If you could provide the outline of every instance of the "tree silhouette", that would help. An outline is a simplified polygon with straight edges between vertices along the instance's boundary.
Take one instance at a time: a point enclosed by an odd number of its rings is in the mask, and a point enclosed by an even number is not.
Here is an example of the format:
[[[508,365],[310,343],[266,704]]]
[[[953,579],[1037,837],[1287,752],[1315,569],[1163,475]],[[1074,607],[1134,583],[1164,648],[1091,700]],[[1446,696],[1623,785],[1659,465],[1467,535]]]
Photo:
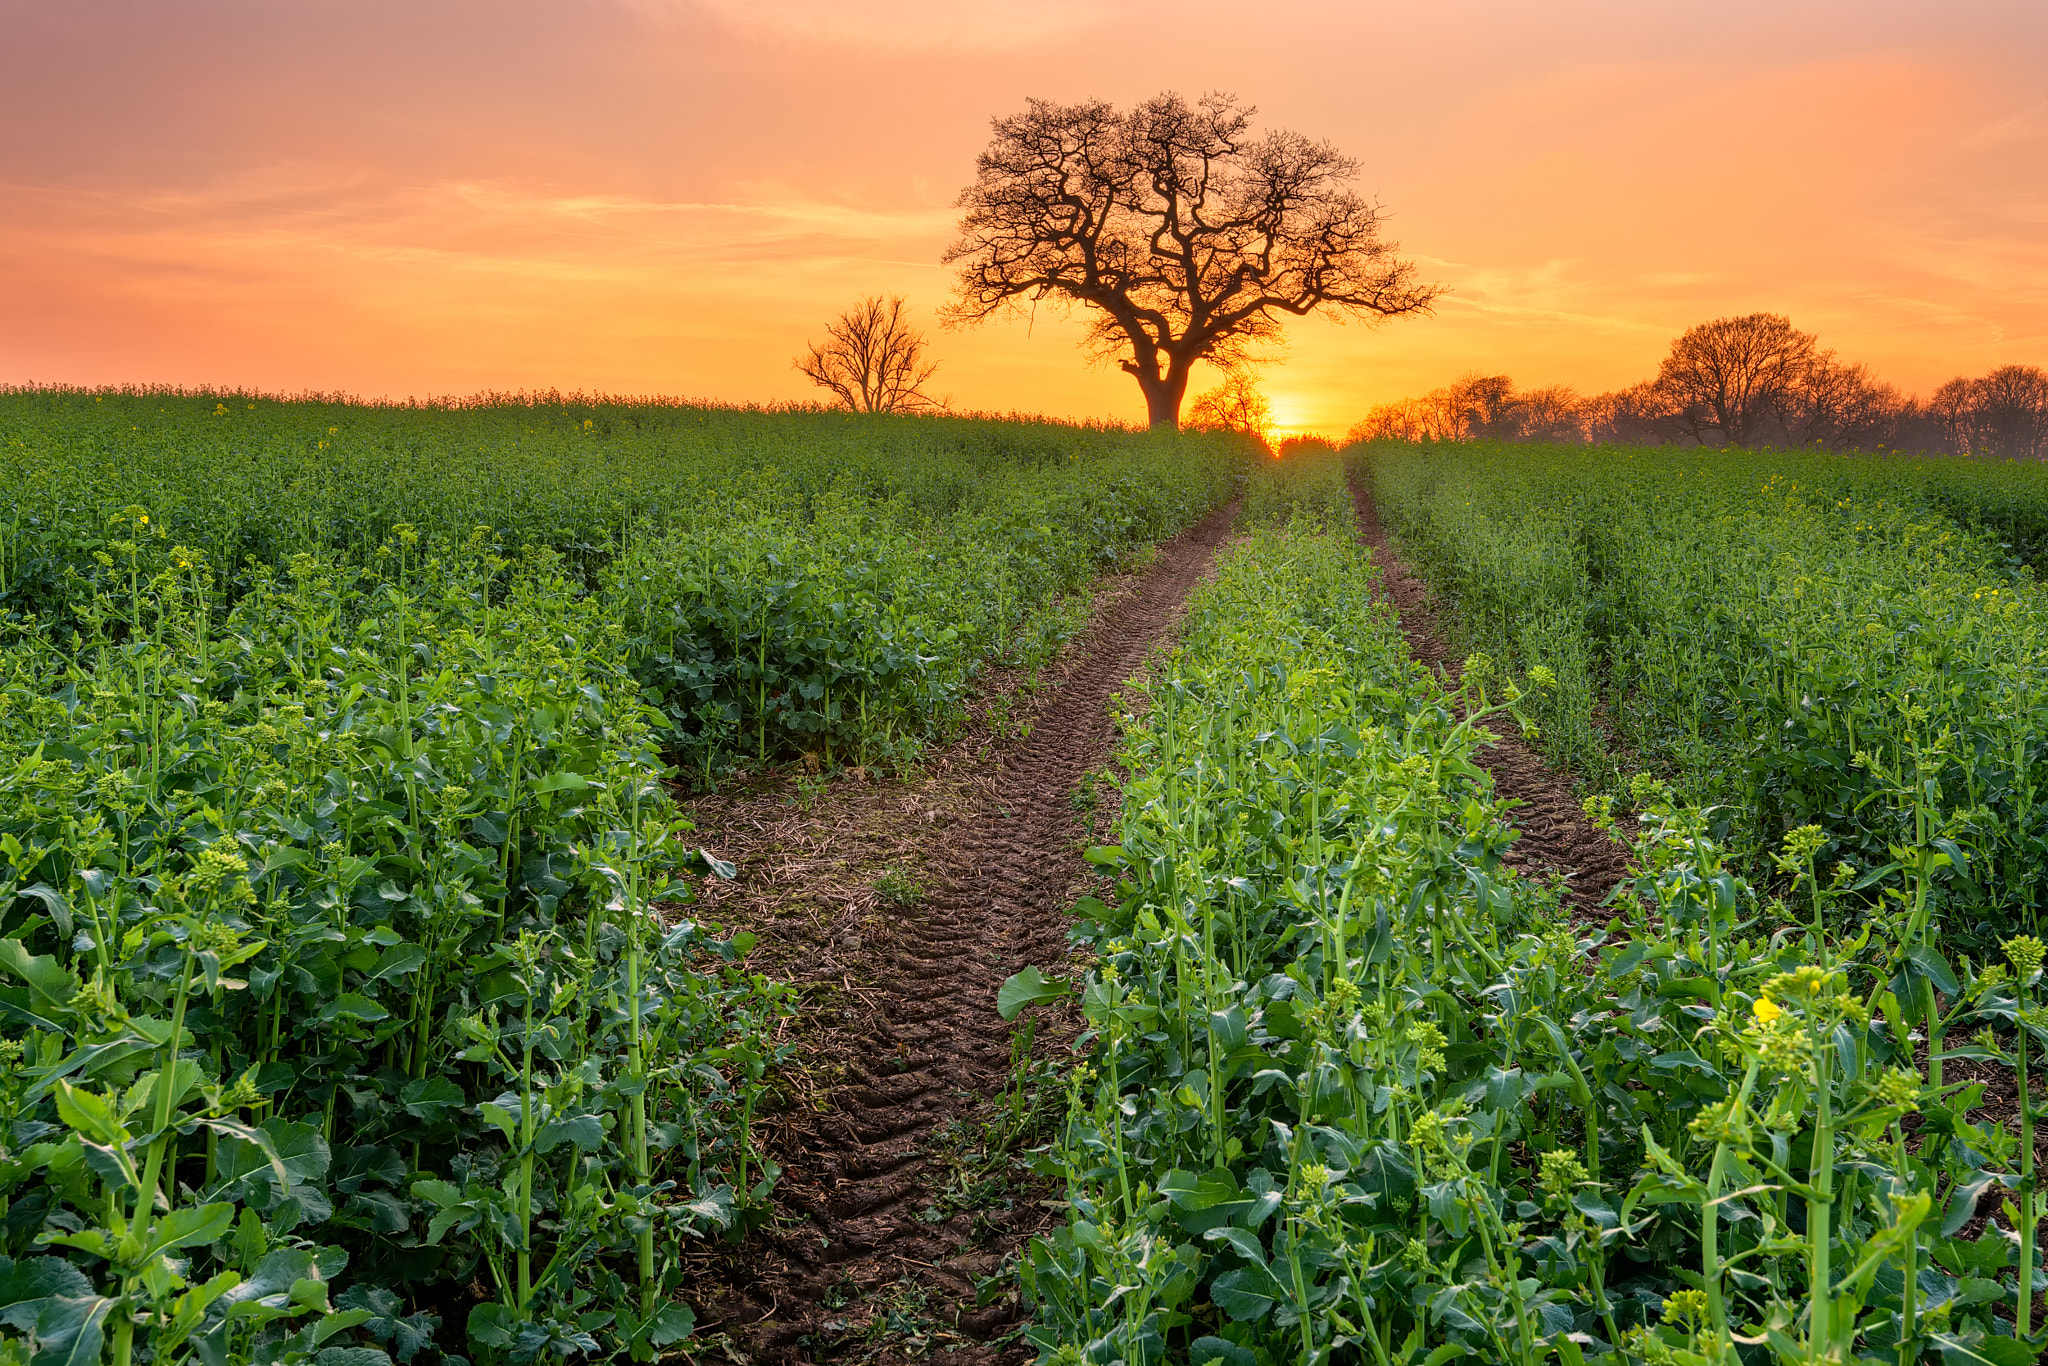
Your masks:
[[[1696,440],[1704,442],[1706,429],[1718,430],[1726,444],[1749,446],[1770,420],[1782,418],[1815,359],[1815,337],[1797,330],[1781,315],[1758,313],[1718,320],[1693,327],[1676,339],[1660,368],[1657,385],[1675,405],[1680,419]]]
[[[1168,92],[1123,113],[1102,100],[1066,105],[1031,99],[1024,114],[993,120],[994,138],[977,160],[977,179],[962,193],[960,236],[942,258],[957,269],[957,298],[945,315],[952,324],[978,323],[1027,299],[1082,307],[1090,313],[1089,348],[1138,380],[1154,427],[1176,427],[1192,366],[1198,361],[1241,362],[1255,343],[1278,335],[1282,319],[1324,309],[1374,320],[1427,310],[1440,289],[1416,283],[1414,270],[1381,235],[1382,211],[1347,187],[1358,164],[1329,145],[1286,131],[1250,134],[1251,109],[1226,94],[1210,94],[1194,105]]]
[[[1188,413],[1188,425],[1232,431],[1251,437],[1263,448],[1270,450],[1271,408],[1248,367],[1238,366],[1226,371],[1220,384],[1195,399]]]
[[[900,412],[926,410],[940,405],[922,390],[939,366],[924,359],[925,337],[904,317],[906,301],[902,296],[869,296],[828,326],[826,342],[812,345],[794,364],[816,384],[831,391],[850,410],[862,412]]]
[[[1866,364],[1839,362],[1832,351],[1818,352],[1796,384],[1788,391],[1781,417],[1787,437],[1801,444],[1816,443],[1843,450],[1896,428],[1909,404],[1894,386],[1876,379]]]
[[[1976,442],[1987,452],[2009,458],[2034,458],[2048,454],[2048,373],[2036,366],[2010,365],[1997,367],[1981,379],[1972,382]]]

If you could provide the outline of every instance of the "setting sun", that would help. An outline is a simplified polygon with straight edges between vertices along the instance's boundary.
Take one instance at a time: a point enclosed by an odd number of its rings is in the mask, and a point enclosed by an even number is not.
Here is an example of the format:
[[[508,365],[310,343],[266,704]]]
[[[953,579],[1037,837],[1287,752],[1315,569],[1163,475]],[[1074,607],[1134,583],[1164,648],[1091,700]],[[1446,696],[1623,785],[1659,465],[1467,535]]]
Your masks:
[[[1445,294],[1431,316],[1367,326],[1293,322],[1271,380],[1294,392],[1283,426],[1338,435],[1371,408],[1477,371],[1596,392],[1645,378],[1670,338],[1700,319],[1764,309],[1785,314],[1910,392],[2048,352],[2048,111],[2032,57],[2048,47],[2048,11],[2023,3],[1866,11],[1849,33],[1822,3],[1737,7],[1703,28],[1680,10],[1588,1],[1541,11],[1482,6],[1370,15],[1354,6],[1298,4],[1266,16],[1310,45],[1211,44],[1241,12],[1203,4],[1163,30],[1137,10],[1086,2],[1043,7],[1024,23],[994,5],[596,3],[417,6],[163,6],[14,7],[1,57],[10,209],[0,233],[11,324],[0,337],[0,376],[15,381],[218,383],[394,396],[542,387],[777,402],[815,394],[790,361],[840,307],[868,294],[901,295],[928,328],[951,291],[940,261],[991,121],[1034,97],[1132,102],[1162,89],[1233,91],[1258,109],[1258,127],[1295,129],[1359,160],[1358,188],[1386,208],[1389,236]],[[1141,420],[1146,410],[1129,378],[1076,355],[1083,320],[1042,305],[1034,317],[934,335],[935,390],[961,408]],[[1364,51],[1458,52],[1454,75],[1432,59],[1356,67]]]

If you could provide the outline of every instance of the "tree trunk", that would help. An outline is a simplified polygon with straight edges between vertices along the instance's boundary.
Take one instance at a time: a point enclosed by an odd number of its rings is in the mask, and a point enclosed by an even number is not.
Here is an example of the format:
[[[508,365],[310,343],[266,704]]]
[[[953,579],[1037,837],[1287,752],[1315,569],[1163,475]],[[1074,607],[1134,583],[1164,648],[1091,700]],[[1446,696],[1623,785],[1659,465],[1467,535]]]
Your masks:
[[[1156,379],[1141,374],[1137,377],[1147,401],[1149,426],[1154,430],[1178,431],[1179,416],[1188,381],[1187,374],[1177,368]]]

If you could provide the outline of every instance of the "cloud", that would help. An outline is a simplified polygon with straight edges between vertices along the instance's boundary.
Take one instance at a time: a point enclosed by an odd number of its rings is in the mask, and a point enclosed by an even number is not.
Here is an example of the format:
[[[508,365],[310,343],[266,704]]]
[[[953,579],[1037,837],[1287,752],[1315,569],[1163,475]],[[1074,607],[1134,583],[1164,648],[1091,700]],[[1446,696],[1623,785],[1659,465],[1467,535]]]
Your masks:
[[[1033,47],[1073,36],[1111,18],[1115,10],[1102,0],[1036,0],[1029,4],[990,0],[624,0],[631,8],[656,18],[671,19],[690,12],[702,14],[745,40],[909,54],[939,51],[999,51]]]

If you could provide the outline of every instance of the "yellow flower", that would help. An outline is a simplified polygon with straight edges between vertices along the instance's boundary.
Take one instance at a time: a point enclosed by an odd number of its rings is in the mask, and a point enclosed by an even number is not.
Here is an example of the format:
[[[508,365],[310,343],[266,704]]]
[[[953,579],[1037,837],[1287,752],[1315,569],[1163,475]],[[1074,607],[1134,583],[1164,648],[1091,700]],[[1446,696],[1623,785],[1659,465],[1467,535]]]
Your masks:
[[[1768,1025],[1782,1015],[1782,1008],[1767,998],[1759,998],[1752,1007],[1754,1015],[1761,1022]]]

